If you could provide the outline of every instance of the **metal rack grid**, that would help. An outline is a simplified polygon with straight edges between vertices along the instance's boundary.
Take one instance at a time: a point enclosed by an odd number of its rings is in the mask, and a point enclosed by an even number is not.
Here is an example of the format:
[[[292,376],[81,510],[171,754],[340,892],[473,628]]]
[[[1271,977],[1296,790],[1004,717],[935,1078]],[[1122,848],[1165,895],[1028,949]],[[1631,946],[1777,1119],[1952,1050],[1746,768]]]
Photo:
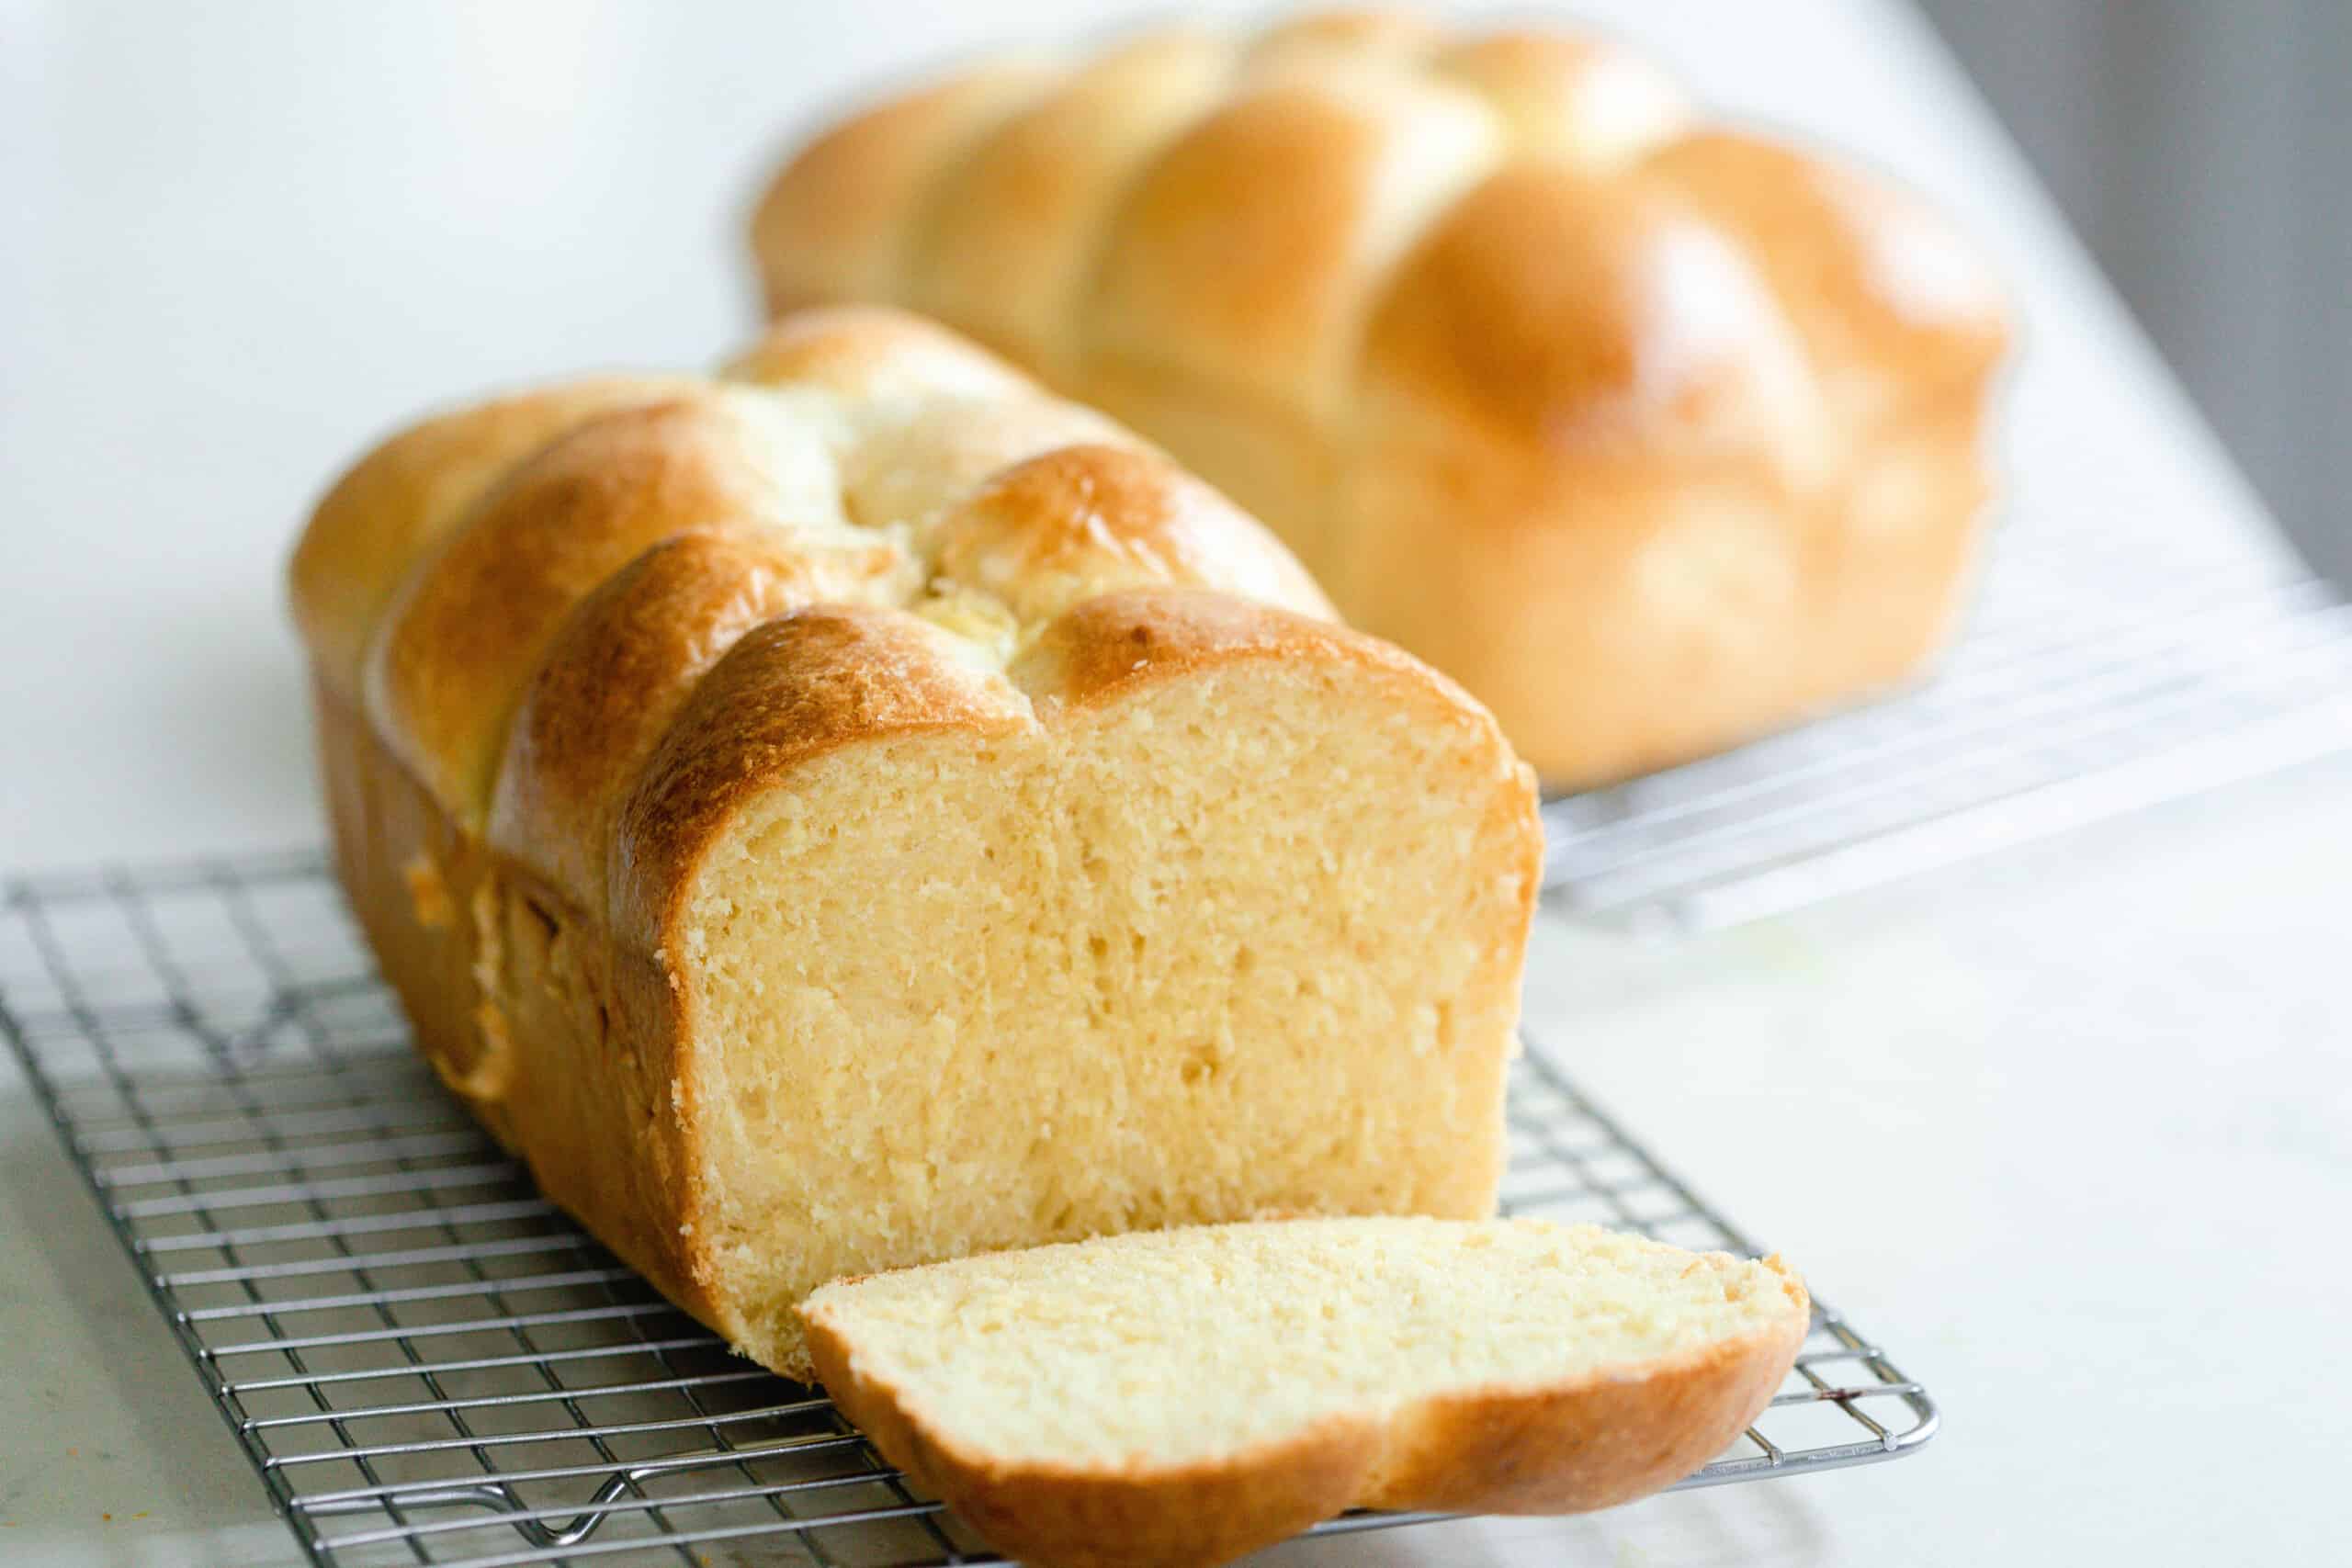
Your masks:
[[[1576,919],[1623,925],[1721,926],[1768,915],[2352,747],[2352,608],[2251,531],[2188,519],[2155,536],[2145,518],[2061,519],[2025,504],[1995,542],[1969,626],[1933,680],[1908,693],[1628,784],[1546,802],[1550,906]]]
[[[821,1397],[739,1360],[560,1215],[422,1068],[319,860],[300,856],[17,882],[0,893],[0,1025],[109,1221],[303,1549],[318,1564],[781,1562],[871,1564],[994,1562],[963,1525],[895,1473]],[[1511,1085],[1509,1209],[1610,1224],[1692,1247],[1757,1251],[1585,1098],[1540,1047],[1530,1047]],[[1938,1425],[1929,1397],[1832,1311],[1821,1308],[1790,1382],[1736,1449],[1683,1484],[1702,1485],[1886,1460],[1917,1450]],[[1322,1527],[1333,1531],[1409,1524],[1415,1516],[1357,1514]]]

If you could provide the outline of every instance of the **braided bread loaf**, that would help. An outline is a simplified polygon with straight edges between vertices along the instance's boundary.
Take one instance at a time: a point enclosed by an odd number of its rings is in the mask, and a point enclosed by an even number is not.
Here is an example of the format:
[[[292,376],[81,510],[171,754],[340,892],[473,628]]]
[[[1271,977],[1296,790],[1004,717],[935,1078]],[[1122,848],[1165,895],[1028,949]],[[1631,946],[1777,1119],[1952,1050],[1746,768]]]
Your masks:
[[[1547,784],[1586,785],[1685,760],[1904,679],[1937,647],[1955,613],[1986,487],[1978,434],[2006,329],[1996,296],[1970,254],[1902,194],[1765,140],[1698,125],[1670,83],[1617,48],[1562,32],[1453,33],[1396,12],[1309,17],[1248,39],[1184,30],[1144,37],[1073,69],[1023,63],[977,68],[850,118],[798,152],[760,202],[752,236],[771,308],[880,299],[931,312],[1151,437],[1279,530],[1351,622],[1436,662],[1489,705]]]
[[[1408,656],[1338,626],[1299,566],[1259,526],[1131,437],[931,325],[854,308],[789,319],[723,377],[581,380],[429,420],[377,448],[324,498],[292,561],[293,606],[311,650],[341,877],[428,1057],[558,1201],[673,1298],[773,1368],[807,1375],[795,1303],[834,1276],[1092,1233],[1283,1211],[1486,1213],[1502,1160],[1501,1079],[1541,852],[1531,780],[1484,709]]]

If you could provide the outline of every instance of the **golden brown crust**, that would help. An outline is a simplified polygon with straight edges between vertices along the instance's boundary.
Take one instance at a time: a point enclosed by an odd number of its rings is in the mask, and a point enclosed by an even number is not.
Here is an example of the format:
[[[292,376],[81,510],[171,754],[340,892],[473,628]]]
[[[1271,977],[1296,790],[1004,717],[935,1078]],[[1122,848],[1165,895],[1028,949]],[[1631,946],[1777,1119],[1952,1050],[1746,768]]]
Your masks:
[[[1758,732],[1809,706],[1798,690],[1816,552],[1815,482],[1828,438],[1802,349],[1768,293],[1726,241],[1664,195],[1622,189],[1562,166],[1508,166],[1457,206],[1407,262],[1366,333],[1363,446],[1347,477],[1341,510],[1354,522],[1353,546],[1328,587],[1363,624],[1384,629],[1484,694],[1547,784],[1575,787],[1668,765]],[[1684,324],[1667,335],[1645,326],[1650,310]],[[1839,681],[1855,677],[1849,661],[1823,660]]]
[[[1722,457],[1674,482],[1640,462],[1589,466],[1585,483],[1558,490],[1517,452],[1450,442],[1444,430],[1399,423],[1386,430],[1384,457],[1359,473],[1365,531],[1352,586],[1380,623],[1488,697],[1498,713],[1545,713],[1548,728],[1518,736],[1519,748],[1550,785],[1575,788],[1670,765],[1752,735],[1820,705],[1802,683],[1816,664],[1792,655],[1805,645],[1818,583],[1784,547],[1790,489],[1765,458]],[[1482,519],[1441,548],[1416,524],[1431,513]],[[1575,615],[1565,611],[1547,585],[1564,581],[1610,582]],[[1819,663],[1840,683],[1857,678],[1849,650],[1825,650]]]
[[[1838,184],[1842,229],[1820,196],[1798,242],[1776,244],[1751,225],[1789,220],[1794,198],[1736,222],[1690,193],[1702,181],[1824,182],[1809,162],[1752,141],[1717,136],[1673,143],[1654,157],[1655,184],[1598,183],[1564,167],[1512,166],[1458,205],[1406,265],[1366,336],[1363,440],[1342,504],[1357,531],[1332,592],[1361,618],[1455,674],[1504,716],[1543,714],[1514,739],[1549,784],[1588,785],[1679,762],[1905,678],[1940,641],[1957,615],[1985,483],[1977,457],[1984,382],[1999,347],[1998,318],[1955,283],[1948,315],[1864,295],[1864,280],[1891,271],[1880,252],[1918,259],[1935,241],[1901,214],[1876,220],[1861,194]],[[1636,330],[1645,304],[1687,325],[1678,338]],[[1606,584],[1574,615],[1564,614],[1561,583]],[[1426,528],[1431,514],[1462,519],[1446,536]]]
[[[505,731],[523,685],[579,601],[648,547],[682,532],[762,524],[822,525],[834,507],[831,464],[813,431],[758,419],[714,391],[599,415],[511,472],[392,604],[368,674],[370,711],[408,763],[461,820],[478,831]],[[826,554],[825,568],[847,582],[887,575],[898,559],[887,542],[876,538]]]
[[[341,478],[319,504],[289,565],[290,599],[297,626],[326,677],[346,694],[357,694],[367,638],[412,564],[424,558],[489,486],[523,457],[597,412],[668,395],[684,384],[674,378],[605,377],[521,393],[426,421],[383,443]]]
[[[2003,307],[1977,259],[1910,197],[1857,171],[1748,135],[1695,126],[1679,89],[1648,63],[1607,41],[1554,28],[1454,33],[1402,10],[1310,14],[1231,45],[1242,57],[1202,107],[1199,56],[1132,50],[1091,67],[1119,92],[1092,92],[1086,68],[1046,81],[985,127],[905,99],[933,164],[919,180],[880,156],[870,177],[826,142],[809,155],[845,187],[908,193],[890,211],[917,265],[903,281],[820,289],[822,299],[906,299],[937,308],[1068,394],[1112,411],[1271,523],[1354,624],[1396,640],[1464,681],[1553,784],[1594,784],[1716,749],[1908,678],[1941,642],[1966,586],[1988,483],[1980,445],[1991,380],[2007,339]],[[827,233],[767,213],[753,243],[763,266],[812,276],[831,265]]]
[[[1120,588],[1169,585],[1207,588],[1253,601],[1329,615],[1328,602],[1296,560],[1266,529],[1210,489],[1155,454],[1092,444],[1061,447],[999,470],[941,520],[932,541],[936,576],[1001,597],[1022,623],[1048,622],[1077,603]]]
[[[481,1026],[473,899],[487,867],[431,796],[402,769],[350,697],[330,679],[322,664],[313,670],[317,737],[338,875],[383,977],[401,1001],[419,1050],[442,1079],[463,1096],[488,1127],[511,1147],[512,1129],[491,1089],[502,1084],[503,1065],[492,1060]]]
[[[956,192],[955,200],[929,204],[911,234],[907,301],[992,344],[1060,344],[1062,303],[1090,263],[1102,228],[1135,163],[1208,107],[1234,67],[1231,43],[1203,28],[1159,31],[1114,48],[985,133],[940,179]]]
[[[773,182],[758,204],[752,229],[772,261],[763,279],[772,313],[842,300],[892,298],[902,282],[904,214],[951,148],[963,144],[1035,92],[1046,78],[1042,71],[1018,64],[983,67],[850,117],[808,147]]]
[[[1426,217],[1476,177],[1501,149],[1494,119],[1469,96],[1413,76],[1297,77],[1279,73],[1254,79],[1153,156],[1122,201],[1088,288],[1088,378],[1094,359],[1174,372],[1208,386],[1306,406],[1320,415],[1343,393],[1354,326],[1381,273]]]
[[[1522,450],[1562,487],[1581,478],[1574,464],[1588,454],[1638,454],[1651,462],[1703,461],[1722,452],[1773,452],[1810,396],[1794,341],[1767,292],[1720,235],[1670,201],[1561,165],[1530,162],[1507,165],[1453,207],[1402,264],[1367,329],[1361,370],[1368,412],[1408,403]],[[1454,526],[1498,526],[1496,517],[1470,514]]]
[[[1779,1329],[1632,1368],[1548,1385],[1502,1387],[1419,1402],[1381,1421],[1336,1419],[1223,1460],[1156,1465],[1144,1456],[1115,1471],[1083,1472],[970,1451],[922,1423],[905,1390],[862,1372],[850,1345],[820,1311],[806,1313],[808,1348],[824,1389],[883,1454],[967,1518],[996,1550],[1042,1568],[1182,1568],[1226,1562],[1351,1508],[1559,1515],[1611,1506],[1655,1492],[1707,1464],[1762,1412],[1787,1374],[1805,1335],[1810,1307],[1803,1283],[1776,1258],[1768,1260],[1792,1303]]]
[[[1012,682],[1043,704],[1081,705],[1105,701],[1132,687],[1241,658],[1295,659],[1306,663],[1343,663],[1386,671],[1421,686],[1466,726],[1491,725],[1491,718],[1448,682],[1433,681],[1425,666],[1385,643],[1336,624],[1245,602],[1223,593],[1163,588],[1127,590],[1102,594],[1074,604],[1041,634],[1007,671]]]

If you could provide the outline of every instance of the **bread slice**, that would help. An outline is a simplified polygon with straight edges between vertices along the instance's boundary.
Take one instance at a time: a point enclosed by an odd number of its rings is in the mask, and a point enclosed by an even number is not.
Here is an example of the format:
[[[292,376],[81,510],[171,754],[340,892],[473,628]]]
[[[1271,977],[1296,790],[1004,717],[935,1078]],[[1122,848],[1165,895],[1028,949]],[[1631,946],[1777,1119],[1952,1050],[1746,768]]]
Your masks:
[[[998,1551],[1048,1568],[1120,1568],[1224,1562],[1354,1506],[1523,1513],[1577,1512],[1622,1503],[1668,1484],[1713,1458],[1760,1412],[1787,1373],[1810,1322],[1805,1287],[1777,1258],[1755,1263],[1581,1225],[1527,1220],[1333,1218],[1248,1223],[1142,1233],[964,1259],[828,1284],[801,1305],[809,1349],[830,1394],[886,1455],[963,1515]]]

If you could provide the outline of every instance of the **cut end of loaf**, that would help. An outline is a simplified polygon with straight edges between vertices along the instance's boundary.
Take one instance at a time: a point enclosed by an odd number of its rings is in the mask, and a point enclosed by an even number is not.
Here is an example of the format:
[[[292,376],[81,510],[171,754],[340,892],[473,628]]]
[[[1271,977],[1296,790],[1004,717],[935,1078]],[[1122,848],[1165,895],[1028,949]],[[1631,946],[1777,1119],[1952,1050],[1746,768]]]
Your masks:
[[[1810,1319],[1805,1289],[1777,1259],[1753,1263],[1583,1226],[1529,1220],[1468,1223],[1393,1218],[1281,1221],[1144,1234],[986,1257],[834,1283],[813,1293],[802,1308],[828,1389],[889,1455],[972,1517],[997,1548],[1047,1564],[1218,1561],[1354,1506],[1562,1513],[1617,1503],[1668,1483],[1714,1457],[1763,1406],[1786,1373]],[[1115,1524],[1120,1542],[1087,1534]]]
[[[828,1279],[1009,1247],[1278,1212],[1480,1216],[1491,1212],[1500,1166],[1502,1072],[1515,1020],[1518,955],[1533,889],[1526,783],[1482,716],[1377,663],[1250,657],[1136,682],[1090,703],[1041,694],[1028,719],[862,743],[810,761],[783,788],[747,800],[704,856],[674,930],[695,1036],[722,1043],[682,1069],[701,1170],[697,1243],[710,1256],[722,1327],[763,1363],[805,1376],[808,1363],[795,1303]]]

